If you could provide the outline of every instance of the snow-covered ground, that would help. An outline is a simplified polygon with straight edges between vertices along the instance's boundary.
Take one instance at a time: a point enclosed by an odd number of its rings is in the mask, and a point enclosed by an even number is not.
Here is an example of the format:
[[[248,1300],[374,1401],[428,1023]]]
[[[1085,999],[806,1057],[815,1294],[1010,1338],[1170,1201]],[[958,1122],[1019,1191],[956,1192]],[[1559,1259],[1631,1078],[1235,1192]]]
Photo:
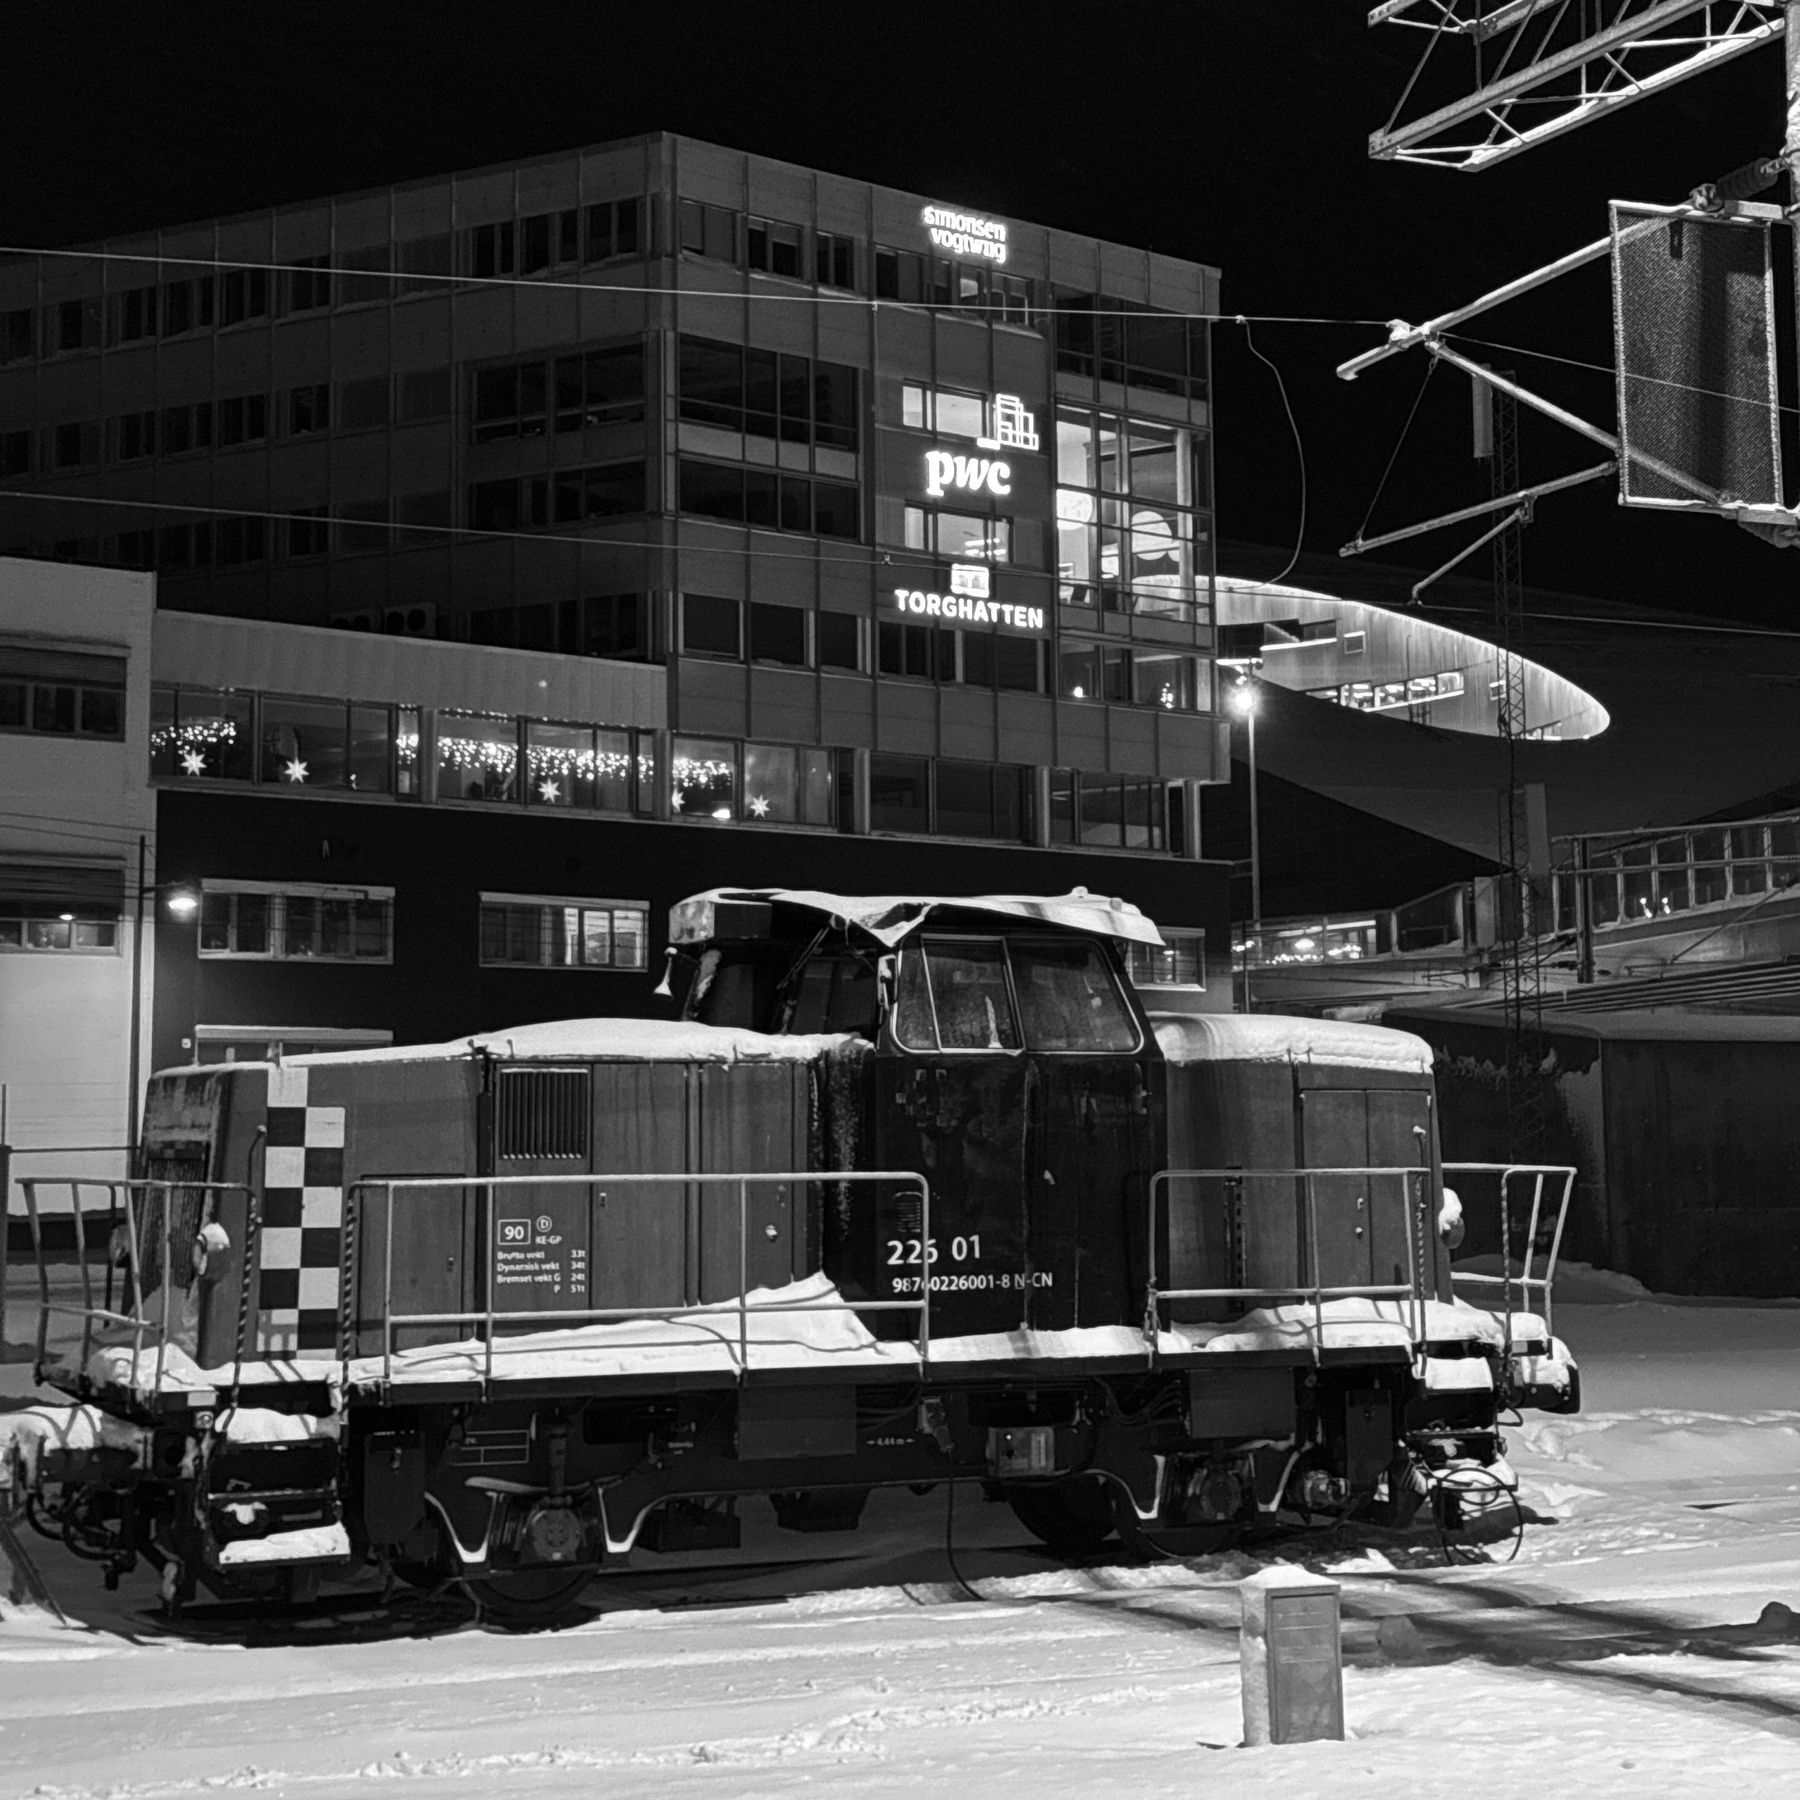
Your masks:
[[[527,1637],[456,1624],[311,1621],[276,1631],[245,1621],[172,1636],[153,1622],[146,1576],[107,1596],[95,1570],[30,1539],[71,1624],[0,1602],[0,1800],[28,1794],[145,1800],[239,1787],[325,1798],[401,1781],[409,1791],[608,1797],[987,1794],[1077,1796],[1307,1795],[1616,1796],[1800,1794],[1800,1616],[1800,1487],[1800,1306],[1667,1303],[1580,1270],[1562,1288],[1556,1327],[1582,1360],[1586,1412],[1569,1420],[1533,1415],[1508,1441],[1535,1522],[1516,1561],[1440,1568],[1428,1535],[1329,1538],[1286,1548],[1343,1581],[1348,1742],[1242,1750],[1234,1583],[1255,1566],[1246,1558],[1063,1571],[1028,1550],[1008,1511],[964,1492],[952,1520],[958,1565],[982,1601],[954,1586],[944,1557],[945,1495],[883,1497],[854,1538],[754,1534],[750,1552],[811,1561],[708,1575],[638,1556],[646,1571],[595,1591],[588,1622]],[[0,1406],[26,1390],[23,1369],[0,1367]]]

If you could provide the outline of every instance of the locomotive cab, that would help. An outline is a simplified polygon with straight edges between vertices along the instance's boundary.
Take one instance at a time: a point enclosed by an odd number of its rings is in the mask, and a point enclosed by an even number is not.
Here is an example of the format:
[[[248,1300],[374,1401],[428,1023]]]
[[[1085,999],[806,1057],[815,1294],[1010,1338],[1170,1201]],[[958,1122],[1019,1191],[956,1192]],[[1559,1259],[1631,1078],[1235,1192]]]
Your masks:
[[[1162,1134],[1161,1049],[1126,972],[1120,942],[1156,932],[1133,908],[1077,891],[1062,902],[911,903],[899,915],[825,916],[799,899],[715,894],[675,908],[672,935],[689,977],[682,1013],[695,1022],[781,1033],[849,1033],[869,1046],[861,1137],[869,1167],[920,1170],[930,1185],[929,1229],[917,1197],[900,1192],[824,1219],[825,1266],[846,1292],[886,1299],[920,1293],[930,1281],[935,1330],[953,1333],[1129,1325],[1141,1317],[1147,1196]]]

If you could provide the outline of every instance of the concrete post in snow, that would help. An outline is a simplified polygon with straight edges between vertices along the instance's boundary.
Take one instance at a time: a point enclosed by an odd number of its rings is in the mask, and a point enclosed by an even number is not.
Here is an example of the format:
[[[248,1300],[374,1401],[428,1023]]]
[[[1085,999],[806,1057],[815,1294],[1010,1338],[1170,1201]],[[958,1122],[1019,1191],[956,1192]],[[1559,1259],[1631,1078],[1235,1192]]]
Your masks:
[[[1241,1582],[1240,1647],[1245,1746],[1345,1738],[1338,1583],[1291,1565],[1274,1565]]]

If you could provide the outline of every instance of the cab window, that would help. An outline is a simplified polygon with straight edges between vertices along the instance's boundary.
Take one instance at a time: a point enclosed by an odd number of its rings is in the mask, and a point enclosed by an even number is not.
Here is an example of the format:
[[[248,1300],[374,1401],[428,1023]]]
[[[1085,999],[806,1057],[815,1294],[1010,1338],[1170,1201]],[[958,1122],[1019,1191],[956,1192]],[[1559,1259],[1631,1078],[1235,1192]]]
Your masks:
[[[1025,1040],[1032,1049],[1051,1052],[1136,1050],[1139,1036],[1132,1015],[1100,947],[1088,941],[1047,940],[1013,940],[1008,947]]]
[[[1132,1013],[1101,947],[1083,940],[1007,938],[926,937],[908,942],[901,955],[893,1031],[901,1048],[925,1052],[1014,1052],[1021,1048],[1050,1053],[1132,1052],[1140,1045]]]
[[[853,955],[822,955],[809,958],[800,974],[784,1028],[791,1034],[853,1032],[872,1036],[878,1023],[878,1004],[875,972],[864,958]]]

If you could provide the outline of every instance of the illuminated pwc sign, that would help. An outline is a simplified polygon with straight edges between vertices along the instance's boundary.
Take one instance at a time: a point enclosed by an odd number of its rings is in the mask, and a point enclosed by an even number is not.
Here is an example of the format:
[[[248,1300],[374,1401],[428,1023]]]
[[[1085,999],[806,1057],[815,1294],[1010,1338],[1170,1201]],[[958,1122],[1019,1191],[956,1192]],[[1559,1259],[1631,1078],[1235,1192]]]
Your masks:
[[[941,498],[951,489],[1003,498],[1011,495],[1012,468],[1009,462],[934,448],[925,453],[925,495]],[[1040,442],[1033,417],[1016,395],[996,394],[991,407],[992,435],[976,438],[977,447],[988,450],[1007,448],[1037,451]]]
[[[950,594],[903,588],[892,589],[898,611],[923,617],[981,625],[1001,626],[1022,632],[1043,632],[1046,621],[1045,609],[990,600],[990,571],[980,565],[958,565],[951,567]]]
[[[921,216],[934,247],[958,255],[981,257],[1003,265],[1008,259],[1008,231],[1003,223],[937,206],[926,206]]]

